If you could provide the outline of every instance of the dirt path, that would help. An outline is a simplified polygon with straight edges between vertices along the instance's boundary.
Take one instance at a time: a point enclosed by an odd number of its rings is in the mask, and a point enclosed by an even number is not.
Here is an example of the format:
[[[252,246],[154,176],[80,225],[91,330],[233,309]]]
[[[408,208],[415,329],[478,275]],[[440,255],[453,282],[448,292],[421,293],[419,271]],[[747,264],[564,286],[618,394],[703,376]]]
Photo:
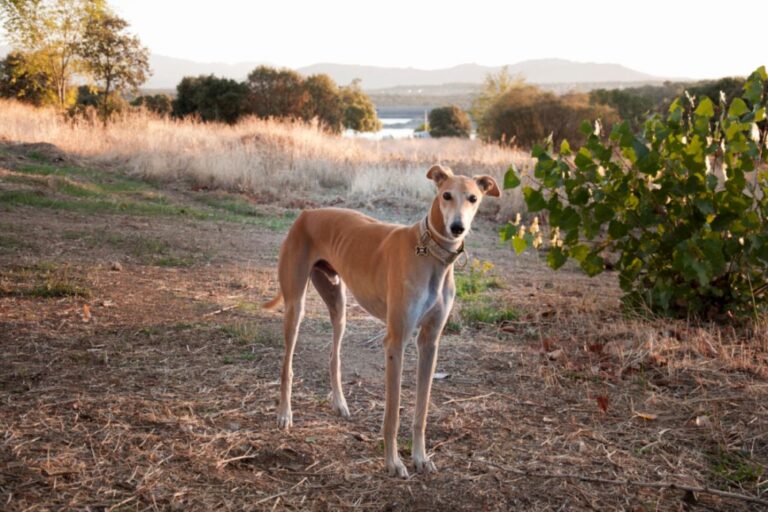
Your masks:
[[[385,476],[380,431],[383,406],[383,357],[378,337],[383,326],[352,304],[344,343],[343,376],[352,419],[344,422],[330,413],[327,369],[331,327],[320,299],[311,292],[295,360],[294,429],[287,433],[275,429],[275,404],[282,347],[280,314],[264,312],[257,305],[273,293],[276,255],[291,212],[209,192],[190,192],[117,180],[112,185],[81,173],[33,171],[65,168],[73,162],[41,163],[15,154],[0,163],[0,345],[0,501],[2,509],[175,510],[266,509],[317,510],[759,510],[762,505],[700,493],[632,486],[614,486],[562,478],[522,477],[519,472],[578,475],[706,486],[751,495],[768,492],[765,469],[768,462],[766,352],[698,327],[668,322],[631,322],[621,318],[613,276],[590,280],[575,271],[550,273],[533,254],[516,258],[497,244],[493,221],[481,219],[469,247],[476,258],[493,262],[494,270],[463,279],[493,285],[462,297],[442,342],[438,368],[428,426],[428,444],[440,472],[403,481]],[[411,343],[406,354],[401,448],[408,453],[413,402],[415,349]],[[419,212],[390,208],[382,215],[412,221]],[[73,185],[105,196],[74,195]]]

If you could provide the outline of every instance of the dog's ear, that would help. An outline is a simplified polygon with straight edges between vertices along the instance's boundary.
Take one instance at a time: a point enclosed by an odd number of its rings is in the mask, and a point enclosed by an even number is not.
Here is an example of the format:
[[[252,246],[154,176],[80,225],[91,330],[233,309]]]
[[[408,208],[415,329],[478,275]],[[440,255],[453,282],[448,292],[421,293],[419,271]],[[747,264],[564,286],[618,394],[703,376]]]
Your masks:
[[[427,174],[427,178],[434,181],[438,187],[448,178],[453,176],[452,172],[449,168],[443,167],[440,165],[433,165],[429,170]]]
[[[473,178],[479,187],[483,192],[486,195],[494,197],[500,197],[501,192],[496,182],[493,177],[486,175],[482,175],[478,176],[474,176]]]

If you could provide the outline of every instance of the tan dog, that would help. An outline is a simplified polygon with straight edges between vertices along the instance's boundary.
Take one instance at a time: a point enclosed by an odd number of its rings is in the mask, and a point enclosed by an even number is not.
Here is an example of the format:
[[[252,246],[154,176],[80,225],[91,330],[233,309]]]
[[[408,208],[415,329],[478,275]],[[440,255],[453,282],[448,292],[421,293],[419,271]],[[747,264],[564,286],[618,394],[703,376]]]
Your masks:
[[[273,309],[283,298],[285,303],[284,321],[285,353],[282,367],[280,401],[277,413],[278,425],[285,429],[292,425],[291,393],[293,372],[292,361],[299,325],[303,316],[306,290],[310,279],[328,307],[333,326],[333,344],[330,366],[333,409],[343,417],[349,417],[349,411],[342,389],[340,370],[340,348],[345,325],[346,287],[366,311],[386,323],[387,330],[384,345],[386,357],[386,404],[383,428],[386,462],[389,474],[407,478],[409,473],[399,457],[397,447],[402,365],[405,342],[418,326],[418,368],[416,405],[413,424],[412,454],[416,469],[420,472],[435,471],[435,465],[426,455],[425,435],[426,419],[439,339],[451,309],[455,295],[453,263],[463,251],[463,242],[484,195],[500,197],[500,191],[492,176],[454,176],[451,170],[437,165],[428,170],[427,177],[435,182],[438,192],[425,219],[411,226],[386,224],[351,210],[328,208],[302,212],[291,228],[280,250],[278,269],[280,294],[263,307]]]

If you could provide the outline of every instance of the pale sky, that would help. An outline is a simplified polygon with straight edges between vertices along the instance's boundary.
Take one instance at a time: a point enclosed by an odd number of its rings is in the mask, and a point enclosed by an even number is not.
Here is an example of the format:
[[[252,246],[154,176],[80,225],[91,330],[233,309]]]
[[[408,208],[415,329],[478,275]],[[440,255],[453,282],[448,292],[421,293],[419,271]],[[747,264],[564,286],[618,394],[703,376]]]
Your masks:
[[[380,0],[372,3],[361,0],[262,1],[222,0],[201,2],[177,0],[109,0],[110,5],[131,24],[131,29],[153,53],[203,62],[262,62],[294,68],[321,62],[434,69],[472,62],[484,65],[503,65],[536,58],[563,58],[577,61],[617,63],[655,76],[701,78],[747,74],[762,64],[768,64],[768,0],[717,2],[682,0],[570,0],[486,1]]]

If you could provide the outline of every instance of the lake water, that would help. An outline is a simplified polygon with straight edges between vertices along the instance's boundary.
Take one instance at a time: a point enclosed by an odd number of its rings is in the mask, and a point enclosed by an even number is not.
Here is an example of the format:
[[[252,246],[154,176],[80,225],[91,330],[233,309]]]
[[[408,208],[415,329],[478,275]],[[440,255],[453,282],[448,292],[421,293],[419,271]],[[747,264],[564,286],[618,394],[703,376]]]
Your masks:
[[[352,130],[347,130],[343,133],[345,137],[363,138],[370,140],[395,139],[407,139],[414,138],[415,130],[414,126],[417,126],[423,122],[421,119],[407,118],[393,118],[379,117],[382,124],[382,129],[377,132],[356,132]]]

